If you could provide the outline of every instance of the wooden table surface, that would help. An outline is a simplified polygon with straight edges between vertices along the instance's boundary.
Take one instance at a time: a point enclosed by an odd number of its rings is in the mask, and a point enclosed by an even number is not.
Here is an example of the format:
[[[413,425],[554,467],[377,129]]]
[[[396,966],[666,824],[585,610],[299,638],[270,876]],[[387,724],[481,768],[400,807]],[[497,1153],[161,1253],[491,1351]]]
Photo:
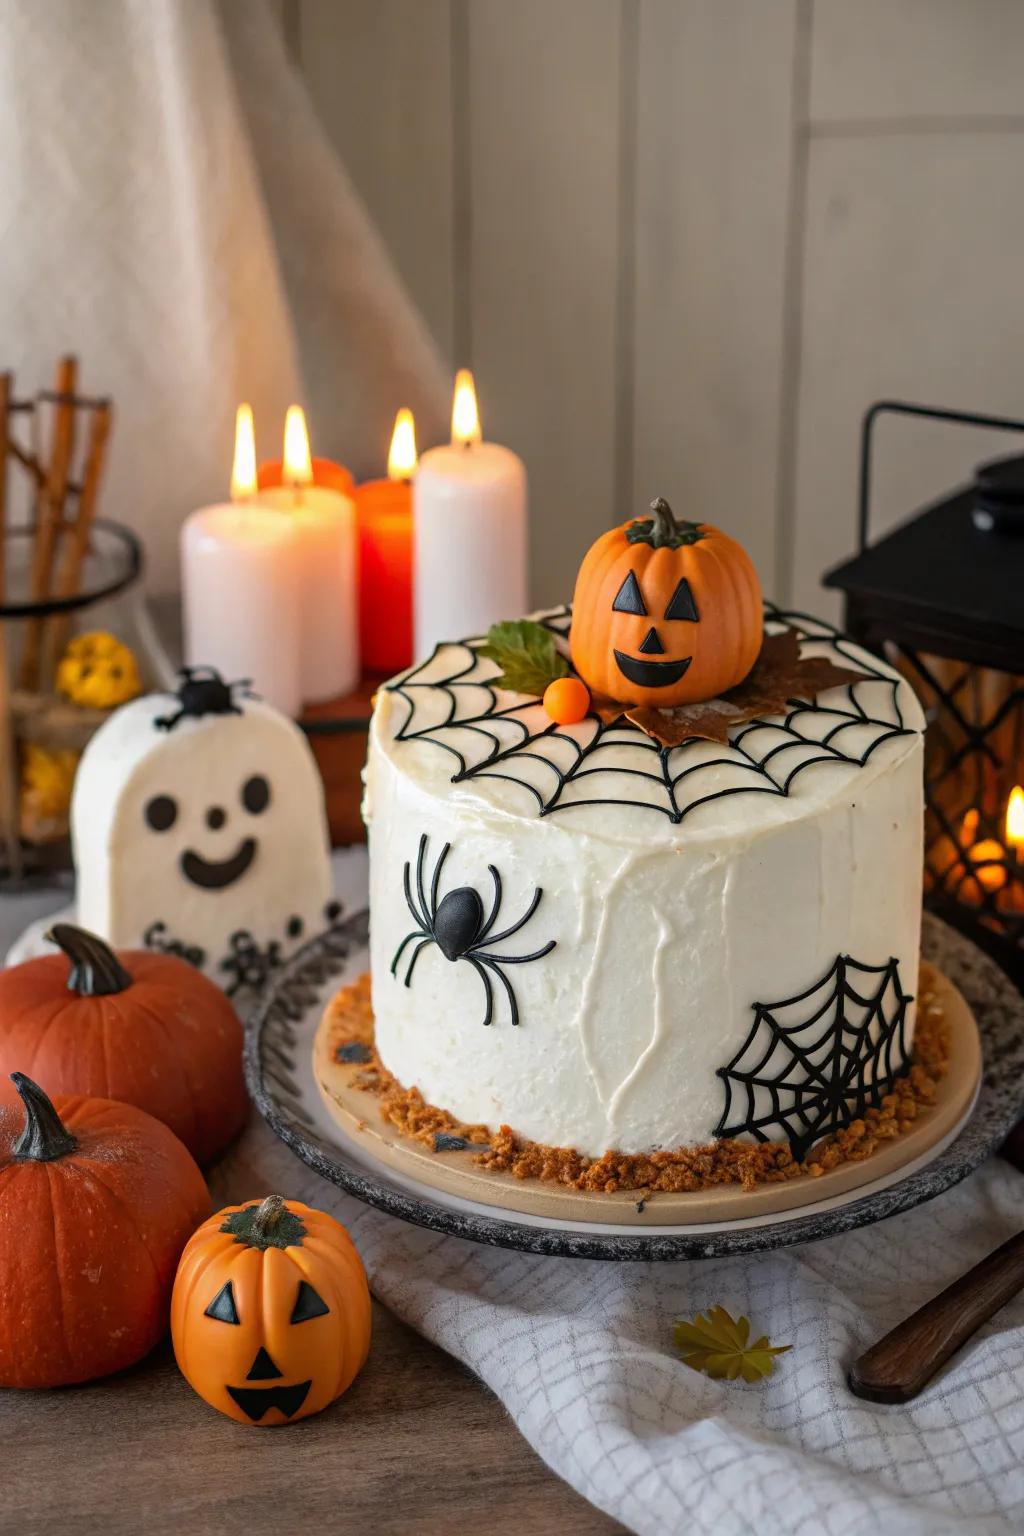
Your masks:
[[[285,1427],[265,1430],[238,1425],[203,1404],[179,1375],[168,1343],[130,1372],[85,1386],[46,1392],[0,1391],[0,1437],[3,1443],[1,1532],[121,1536],[230,1536],[272,1526],[286,1536],[308,1527],[316,1533],[359,1533],[366,1536],[453,1536],[479,1531],[491,1536],[596,1536],[624,1528],[589,1505],[550,1472],[523,1439],[496,1398],[474,1375],[375,1303],[373,1339],[368,1364],[349,1392],[324,1413]],[[249,1198],[269,1129],[256,1119],[238,1144],[208,1175],[215,1207]]]
[[[456,1536],[479,1531],[491,1536],[598,1536],[623,1530],[551,1473],[523,1439],[498,1400],[475,1376],[374,1302],[374,1334],[368,1363],[348,1393],[322,1414],[279,1429],[236,1425],[201,1401],[185,1383],[166,1344],[132,1371],[88,1385],[45,1392],[0,1391],[0,1481],[0,1534],[101,1536],[229,1536],[271,1526],[285,1536],[309,1526],[318,1536]],[[264,1193],[268,1166],[295,1165],[285,1192],[314,1204],[329,1204],[331,1190],[286,1151],[254,1111],[242,1139],[207,1173],[214,1209]],[[0,896],[0,957],[28,923],[68,902],[66,889]],[[261,1499],[273,1516],[261,1520]]]

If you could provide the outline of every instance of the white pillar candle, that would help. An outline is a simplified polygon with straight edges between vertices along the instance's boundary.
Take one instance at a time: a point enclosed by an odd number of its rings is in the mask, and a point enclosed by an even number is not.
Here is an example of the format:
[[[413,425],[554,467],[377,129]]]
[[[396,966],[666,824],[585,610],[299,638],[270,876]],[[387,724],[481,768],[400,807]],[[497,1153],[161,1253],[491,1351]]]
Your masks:
[[[352,692],[360,677],[357,616],[357,550],[355,502],[339,491],[312,484],[312,464],[303,414],[298,407],[290,407],[286,421],[283,472],[284,485],[258,491],[259,503],[289,523],[295,535],[300,595],[300,683],[303,701],[311,703],[323,702]]]
[[[456,382],[451,445],[432,449],[422,456],[413,484],[415,659],[422,660],[442,641],[483,634],[496,621],[521,617],[528,609],[528,537],[526,472],[520,457],[506,447],[481,441],[472,376],[461,369]]]
[[[295,538],[289,523],[276,512],[250,504],[222,504],[200,509],[187,518],[182,530],[181,549],[184,610],[184,656],[187,666],[214,666],[228,682],[249,678],[256,694],[294,718],[301,709],[300,664],[300,617]]]
[[[295,532],[289,521],[249,500],[256,483],[252,412],[244,404],[238,408],[232,487],[235,502],[198,509],[185,521],[180,538],[184,615],[184,657],[186,665],[215,667],[228,682],[249,678],[255,692],[287,714],[295,716],[301,707],[300,668],[300,614]]]

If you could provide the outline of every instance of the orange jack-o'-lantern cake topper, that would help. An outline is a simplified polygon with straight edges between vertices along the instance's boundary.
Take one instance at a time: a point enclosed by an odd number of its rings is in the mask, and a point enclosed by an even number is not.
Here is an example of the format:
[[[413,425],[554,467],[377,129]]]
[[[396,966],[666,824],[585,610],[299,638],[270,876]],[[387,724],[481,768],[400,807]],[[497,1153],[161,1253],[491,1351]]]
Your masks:
[[[814,699],[820,691],[861,679],[866,675],[817,654],[803,655],[797,631],[780,623],[766,636],[761,586],[753,564],[742,546],[711,524],[679,519],[662,497],[652,502],[649,516],[631,519],[603,534],[586,553],[576,579],[567,657],[561,635],[546,623],[529,619],[493,624],[477,655],[494,661],[500,670],[490,683],[493,688],[539,697],[555,727],[573,727],[590,715],[609,726],[623,716],[665,748],[697,738],[726,743],[730,730],[754,719],[784,713],[791,698]]]
[[[666,709],[716,698],[745,680],[759,655],[764,634],[761,585],[749,556],[737,542],[708,523],[679,520],[663,498],[654,500],[649,517],[632,519],[602,535],[585,555],[576,582],[570,643],[573,666],[594,695],[624,704]]]

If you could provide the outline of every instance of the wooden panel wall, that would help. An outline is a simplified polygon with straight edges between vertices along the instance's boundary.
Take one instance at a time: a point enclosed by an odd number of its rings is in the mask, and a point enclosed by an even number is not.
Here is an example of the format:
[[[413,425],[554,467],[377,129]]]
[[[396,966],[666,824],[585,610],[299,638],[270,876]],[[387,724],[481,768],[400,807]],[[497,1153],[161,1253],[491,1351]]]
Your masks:
[[[719,520],[749,543],[769,590],[823,612],[837,611],[818,591],[819,573],[852,547],[858,418],[882,393],[1010,413],[1024,409],[1024,359],[1016,335],[1024,134],[1024,7],[1012,0],[592,0],[274,0],[326,126],[445,354],[476,369],[486,432],[523,453],[531,478],[535,598],[543,603],[567,596],[582,546],[602,528],[663,493],[690,514]],[[1009,443],[897,425],[880,440],[878,526],[912,508]]]
[[[581,549],[614,520],[616,368],[615,289],[617,275],[620,0],[472,0],[467,8],[468,36],[469,245],[467,282],[457,301],[468,309],[467,352],[476,374],[485,429],[521,452],[527,462],[533,510],[531,528],[534,597],[544,604],[564,599],[572,574],[565,557],[570,549]]]
[[[769,0],[769,4],[723,4],[719,0],[644,0],[639,13],[638,112],[634,280],[632,498],[622,517],[660,493],[687,515],[722,523],[748,546],[769,589],[778,590],[776,527],[784,341],[786,256],[793,132],[791,90],[797,41],[795,0]]]
[[[1017,344],[1019,293],[1016,254],[1024,237],[1024,207],[1018,194],[1024,174],[1024,10],[1015,0],[863,0],[853,8],[839,0],[815,0],[810,43],[810,81],[802,294],[802,347],[796,410],[794,588],[802,602],[816,601],[817,576],[849,550],[854,524],[858,416],[872,399],[891,396],[1000,414],[1024,416],[1024,353]],[[879,429],[875,528],[882,529],[966,477],[980,460],[1019,448],[1012,437],[894,421]]]

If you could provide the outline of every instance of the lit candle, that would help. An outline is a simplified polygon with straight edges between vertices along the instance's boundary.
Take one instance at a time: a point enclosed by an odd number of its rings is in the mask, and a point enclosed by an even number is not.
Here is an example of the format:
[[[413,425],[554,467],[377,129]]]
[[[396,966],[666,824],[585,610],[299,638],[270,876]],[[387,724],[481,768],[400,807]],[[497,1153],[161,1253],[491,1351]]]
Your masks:
[[[526,612],[528,539],[526,473],[521,459],[506,447],[482,441],[472,374],[460,369],[454,393],[451,444],[424,453],[413,485],[415,656],[425,658],[439,641],[485,633],[494,621],[521,617]]]
[[[313,456],[309,460],[313,486],[337,491],[346,496],[352,497],[355,483],[351,472],[344,466],[331,459]],[[259,492],[280,487],[288,483],[283,459],[260,462],[257,473],[257,488]],[[299,408],[292,407],[293,412]]]
[[[961,899],[971,906],[983,905],[985,892],[994,895],[996,912],[1012,913],[1024,910],[1024,884],[1020,879],[1019,863],[1024,845],[1024,788],[1016,786],[1010,794],[1005,811],[1003,843],[992,838],[976,839],[980,816],[975,808],[968,810],[962,821],[960,839],[968,873],[957,889]]]
[[[1005,835],[1008,848],[1012,849],[1018,859],[1024,851],[1024,787],[1017,785],[1011,792],[1007,806],[1005,821]]]
[[[277,513],[252,502],[256,486],[255,453],[252,413],[247,404],[238,407],[231,486],[232,502],[199,509],[186,520],[181,533],[182,584],[184,611],[184,658],[187,665],[215,667],[228,682],[250,678],[254,691],[286,713],[296,715],[301,705],[300,672],[300,617],[295,535],[291,524]]]
[[[342,491],[317,482],[302,408],[292,405],[286,415],[282,484],[259,490],[259,505],[279,511],[292,526],[297,544],[300,592],[300,684],[304,702],[322,702],[352,692],[359,679],[356,609],[356,542],[354,502]]]
[[[362,664],[365,670],[392,673],[409,666],[413,652],[412,602],[413,530],[411,479],[418,463],[412,412],[403,408],[396,416],[388,460],[388,477],[360,485],[356,491],[359,549],[359,633]]]

